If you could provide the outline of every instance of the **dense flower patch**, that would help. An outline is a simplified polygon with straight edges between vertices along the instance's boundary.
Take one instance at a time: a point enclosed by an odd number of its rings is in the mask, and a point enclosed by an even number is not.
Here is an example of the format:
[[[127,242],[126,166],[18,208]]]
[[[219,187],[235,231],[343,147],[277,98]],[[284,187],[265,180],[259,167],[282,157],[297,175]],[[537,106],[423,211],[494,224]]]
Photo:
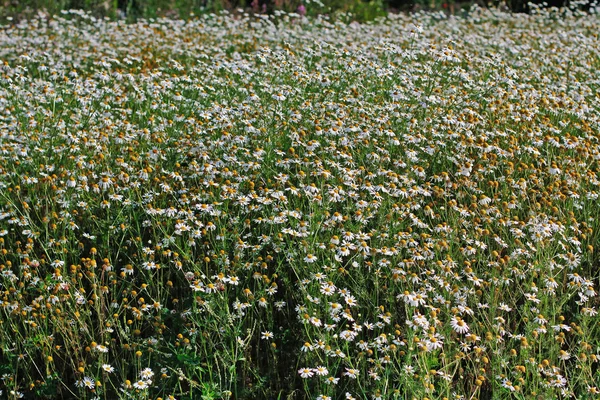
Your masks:
[[[0,391],[9,398],[214,398],[379,399],[598,398],[600,342],[598,319],[600,142],[600,19],[596,16],[553,10],[518,16],[475,9],[465,19],[436,14],[397,15],[369,24],[346,24],[285,14],[269,17],[207,15],[190,22],[162,19],[128,24],[95,19],[80,11],[28,21],[0,29]]]

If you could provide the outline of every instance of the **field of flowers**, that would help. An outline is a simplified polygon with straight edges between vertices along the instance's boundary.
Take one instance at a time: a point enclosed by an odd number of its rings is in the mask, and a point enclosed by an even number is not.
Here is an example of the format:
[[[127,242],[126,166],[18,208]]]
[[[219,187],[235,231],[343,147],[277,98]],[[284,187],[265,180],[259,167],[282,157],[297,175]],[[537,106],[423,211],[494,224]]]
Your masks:
[[[308,20],[293,14],[262,16],[205,15],[189,22],[163,19],[124,24],[74,11],[0,27],[0,397],[39,399],[598,399],[600,391],[600,320],[599,316],[600,242],[600,17],[555,9],[520,16],[476,8],[462,18],[433,13],[393,15],[370,24],[345,24],[322,17]]]

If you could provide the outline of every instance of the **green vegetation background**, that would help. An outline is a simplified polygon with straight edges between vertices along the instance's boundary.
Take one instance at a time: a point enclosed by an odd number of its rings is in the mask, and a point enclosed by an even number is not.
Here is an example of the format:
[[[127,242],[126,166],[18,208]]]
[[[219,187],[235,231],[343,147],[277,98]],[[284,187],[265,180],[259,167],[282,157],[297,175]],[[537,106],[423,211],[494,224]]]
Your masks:
[[[337,12],[349,12],[357,16],[361,20],[371,20],[385,13],[390,6],[389,2],[381,0],[324,0],[320,1],[308,0],[197,0],[0,0],[0,17],[24,18],[43,10],[51,14],[58,14],[61,10],[78,9],[89,11],[98,16],[107,16],[113,18],[125,18],[132,20],[139,18],[174,17],[185,18],[202,13],[226,10],[232,11],[241,10],[261,13],[265,12],[270,13],[279,10],[295,13],[302,4],[307,15]]]
[[[278,10],[289,12],[299,12],[308,16],[327,13],[335,15],[351,13],[353,19],[361,22],[370,21],[391,11],[442,10],[452,13],[476,3],[480,6],[490,5],[504,7],[513,11],[527,11],[527,0],[450,0],[0,0],[0,22],[30,17],[42,10],[51,14],[58,14],[61,10],[80,9],[92,12],[95,16],[114,18],[126,18],[131,21],[140,18],[170,17],[185,18],[202,13],[218,12],[222,10],[264,13],[272,13]],[[570,0],[548,0],[549,6],[567,6]],[[537,0],[534,0],[533,3],[541,3]]]

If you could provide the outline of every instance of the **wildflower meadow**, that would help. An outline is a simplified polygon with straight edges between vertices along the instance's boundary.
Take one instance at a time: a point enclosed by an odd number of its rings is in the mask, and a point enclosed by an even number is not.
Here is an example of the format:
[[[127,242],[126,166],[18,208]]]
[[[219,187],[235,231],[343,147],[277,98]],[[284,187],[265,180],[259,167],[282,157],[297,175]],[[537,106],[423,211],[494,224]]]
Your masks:
[[[457,15],[435,12],[389,15],[364,24],[341,18],[280,12],[269,15],[220,12],[183,20],[160,18],[127,23],[72,10],[0,25],[0,399],[311,399],[315,400],[384,399],[600,399],[600,298],[596,290],[600,282],[600,19],[594,9],[533,8],[528,15],[474,7]]]

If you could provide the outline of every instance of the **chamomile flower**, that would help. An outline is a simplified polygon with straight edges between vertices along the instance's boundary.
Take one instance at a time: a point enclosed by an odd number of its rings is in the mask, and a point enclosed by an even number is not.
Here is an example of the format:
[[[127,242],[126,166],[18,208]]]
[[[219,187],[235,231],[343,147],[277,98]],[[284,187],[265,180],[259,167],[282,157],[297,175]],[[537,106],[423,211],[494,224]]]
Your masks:
[[[261,333],[261,338],[264,339],[268,340],[273,339],[274,336],[272,332],[268,331],[265,331]]]
[[[309,368],[301,368],[298,372],[302,378],[309,378],[313,376],[314,374],[314,373],[313,369]]]
[[[96,385],[93,379],[93,378],[86,376],[80,382],[80,386],[91,390],[94,389]]]
[[[305,262],[309,263],[313,263],[317,261],[317,257],[312,254],[307,254],[307,255],[304,259]]]
[[[154,375],[153,371],[150,368],[146,368],[141,371],[140,372],[140,378],[144,380],[150,380]]]
[[[333,377],[329,376],[331,377],[326,378],[325,383],[329,385],[337,385],[340,379],[340,378]]]
[[[102,367],[103,371],[107,372],[108,373],[113,373],[115,370],[115,368],[109,364],[103,364]]]
[[[101,353],[108,353],[109,349],[106,346],[102,345],[97,345],[93,348],[97,351]]]
[[[149,380],[139,380],[132,384],[135,389],[142,390],[147,389],[149,386],[151,381]]]
[[[355,379],[359,376],[357,375],[361,372],[357,369],[351,368],[346,368],[346,371],[342,374],[352,379]]]
[[[453,317],[450,323],[452,328],[455,332],[463,334],[468,332],[469,330],[469,326],[459,317]]]

